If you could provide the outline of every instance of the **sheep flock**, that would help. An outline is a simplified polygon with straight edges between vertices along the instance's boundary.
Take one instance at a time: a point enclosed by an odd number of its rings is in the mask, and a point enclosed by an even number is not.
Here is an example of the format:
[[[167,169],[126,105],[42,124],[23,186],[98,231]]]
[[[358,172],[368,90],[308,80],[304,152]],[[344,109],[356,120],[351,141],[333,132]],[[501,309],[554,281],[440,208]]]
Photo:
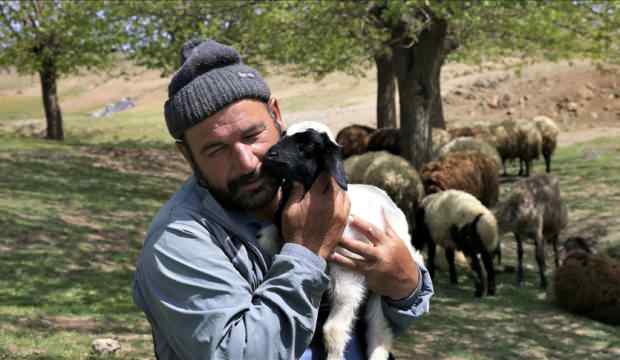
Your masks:
[[[513,242],[517,250],[517,263],[515,267],[504,266],[506,273],[516,267],[515,284],[523,287],[524,271],[524,244],[534,244],[540,288],[547,291],[549,300],[568,311],[616,325],[620,323],[620,267],[619,260],[580,249],[569,251],[564,248],[576,242],[572,239],[562,246],[561,235],[568,222],[568,206],[563,200],[558,177],[552,174],[552,159],[558,142],[559,128],[550,117],[538,116],[529,120],[507,120],[488,124],[476,123],[471,125],[445,129],[432,129],[431,160],[417,170],[400,156],[400,132],[398,128],[373,129],[364,125],[353,125],[343,128],[337,136],[345,162],[345,171],[350,182],[370,184],[384,189],[404,212],[409,222],[413,246],[418,250],[427,252],[427,266],[432,277],[441,276],[434,269],[449,270],[450,284],[457,284],[456,268],[464,269],[473,280],[476,297],[498,294],[495,282],[496,266],[501,265],[501,243]],[[508,173],[507,164],[513,161],[518,163],[517,177],[502,180]],[[548,280],[546,254],[552,250],[554,255],[552,276]],[[536,174],[532,170],[533,161],[544,161],[544,172]],[[500,200],[500,186],[503,194]]]

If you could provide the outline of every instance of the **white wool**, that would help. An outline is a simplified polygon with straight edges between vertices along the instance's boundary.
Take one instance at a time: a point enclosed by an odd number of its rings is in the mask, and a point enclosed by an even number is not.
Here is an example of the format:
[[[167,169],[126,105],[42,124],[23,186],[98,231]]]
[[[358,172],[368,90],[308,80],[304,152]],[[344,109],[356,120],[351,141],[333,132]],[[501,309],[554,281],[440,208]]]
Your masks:
[[[421,205],[425,210],[424,221],[428,227],[433,241],[444,247],[456,249],[456,245],[452,240],[450,234],[450,226],[455,225],[459,228],[472,222],[478,214],[483,214],[477,226],[477,230],[485,247],[488,251],[496,248],[498,240],[497,225],[494,215],[477,199],[472,194],[457,190],[447,190],[438,193],[432,194],[424,198]]]
[[[287,128],[286,133],[289,136],[294,134],[303,132],[309,129],[312,129],[320,133],[326,133],[331,141],[335,144],[337,143],[333,134],[327,125],[319,122],[313,121],[303,121],[291,125]]]
[[[324,335],[326,340],[325,344],[329,360],[340,360],[351,334],[357,310],[367,294],[366,284],[363,275],[354,272],[335,263],[329,263],[329,274],[332,279],[330,291],[330,300],[332,308],[323,328]],[[384,191],[374,186],[359,184],[349,185],[347,193],[351,203],[350,214],[363,219],[377,227],[381,231],[385,231],[384,217],[398,236],[406,245],[414,260],[418,264],[423,265],[424,261],[422,255],[412,247],[408,223],[405,215]],[[386,360],[393,346],[394,334],[383,312],[381,297],[375,293],[370,293],[365,315],[367,323],[367,355],[370,360]],[[277,233],[268,228],[261,231],[259,238],[259,243],[263,249],[275,249],[272,244],[279,240],[270,237]],[[364,242],[370,241],[350,226],[346,226],[344,236],[353,237]],[[337,252],[355,259],[354,254],[342,248],[337,248]]]

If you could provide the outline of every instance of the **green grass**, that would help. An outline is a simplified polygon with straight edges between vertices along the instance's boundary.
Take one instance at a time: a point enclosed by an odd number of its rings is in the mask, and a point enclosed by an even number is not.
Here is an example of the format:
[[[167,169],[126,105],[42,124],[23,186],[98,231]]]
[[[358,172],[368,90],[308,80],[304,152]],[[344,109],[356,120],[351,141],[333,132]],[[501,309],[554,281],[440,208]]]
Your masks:
[[[100,337],[117,337],[123,346],[116,359],[153,359],[149,326],[132,302],[130,290],[134,264],[148,225],[156,211],[178,186],[186,172],[184,165],[168,143],[150,136],[132,137],[140,122],[153,120],[154,114],[144,113],[136,117],[106,119],[105,132],[79,140],[79,126],[64,144],[0,134],[0,314],[0,359],[97,359],[90,351],[91,340]],[[522,288],[515,287],[515,274],[507,271],[498,274],[498,296],[474,299],[471,280],[461,273],[459,286],[449,285],[446,274],[439,273],[435,284],[437,293],[432,302],[431,313],[419,320],[397,343],[398,359],[570,359],[574,358],[617,359],[620,354],[620,329],[563,312],[547,302],[540,289],[531,244],[526,244],[526,285]],[[605,139],[585,144],[559,149],[553,163],[555,174],[560,176],[564,196],[571,209],[571,223],[567,232],[600,231],[607,244],[619,244],[620,148],[614,139]],[[515,266],[514,246],[506,238],[503,264]],[[542,172],[542,164],[537,163],[533,172]],[[69,121],[91,121],[75,117]]]

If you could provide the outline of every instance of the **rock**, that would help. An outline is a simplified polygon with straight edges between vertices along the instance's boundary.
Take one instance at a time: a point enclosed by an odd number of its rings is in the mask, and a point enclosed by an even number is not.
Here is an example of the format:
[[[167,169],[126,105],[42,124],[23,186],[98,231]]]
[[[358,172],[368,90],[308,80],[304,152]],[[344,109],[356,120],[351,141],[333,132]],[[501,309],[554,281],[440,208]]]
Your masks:
[[[609,111],[610,109],[610,107],[606,105],[606,106],[603,107],[604,112],[605,111]]]
[[[573,102],[568,102],[566,105],[567,110],[576,113],[578,111],[578,107],[579,107],[577,103]]]
[[[100,339],[96,339],[93,341],[91,346],[93,351],[98,354],[107,354],[114,353],[119,350],[120,350],[121,346],[117,340],[108,338],[102,338]]]
[[[578,91],[578,95],[581,99],[588,100],[592,99],[594,96],[595,95],[593,91],[586,87],[584,88],[583,88]]]
[[[598,120],[598,114],[595,112],[591,112],[591,117],[596,120],[597,118]]]
[[[494,109],[498,108],[499,106],[499,96],[495,95],[487,102],[488,106]]]

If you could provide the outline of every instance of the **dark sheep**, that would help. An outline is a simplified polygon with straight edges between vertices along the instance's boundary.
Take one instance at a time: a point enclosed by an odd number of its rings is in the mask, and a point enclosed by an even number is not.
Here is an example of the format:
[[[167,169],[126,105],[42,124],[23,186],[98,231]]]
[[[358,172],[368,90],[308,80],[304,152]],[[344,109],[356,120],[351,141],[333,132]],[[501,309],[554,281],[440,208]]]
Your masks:
[[[342,147],[341,151],[343,159],[345,159],[351,156],[361,154],[367,152],[369,137],[376,129],[365,125],[353,124],[355,125],[350,125],[343,128],[339,131],[336,137],[336,142]]]
[[[400,142],[400,128],[382,128],[378,129],[373,133],[369,136],[367,151],[380,151],[384,150],[389,152],[395,155],[401,155]]]

